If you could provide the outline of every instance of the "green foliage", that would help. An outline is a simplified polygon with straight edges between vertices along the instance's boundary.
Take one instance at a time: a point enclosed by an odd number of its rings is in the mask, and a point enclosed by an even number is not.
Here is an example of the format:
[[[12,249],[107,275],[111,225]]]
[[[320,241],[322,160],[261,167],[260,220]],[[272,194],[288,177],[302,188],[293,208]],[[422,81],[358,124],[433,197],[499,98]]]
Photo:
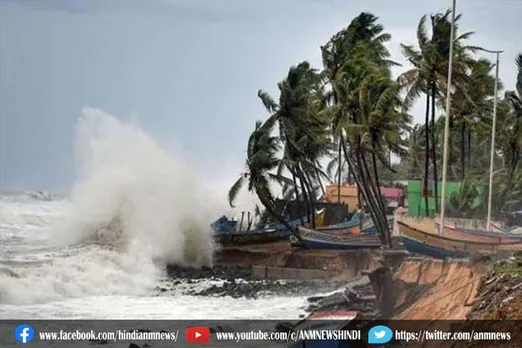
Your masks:
[[[468,175],[461,183],[458,191],[451,194],[449,201],[448,211],[450,216],[464,218],[479,218],[484,215],[485,209],[484,200],[481,199],[483,194],[483,187],[481,184],[480,177],[476,175]]]
[[[246,169],[228,192],[231,206],[243,186],[257,194],[266,210],[258,215],[280,219],[270,208],[274,201],[274,187],[280,185],[284,198],[301,200],[311,214],[326,181],[337,181],[348,176],[359,185],[362,200],[377,223],[382,242],[389,242],[384,203],[378,187],[384,183],[389,185],[412,178],[422,179],[437,174],[439,181],[443,154],[444,115],[437,117],[435,107],[445,105],[451,23],[449,21],[450,11],[421,17],[417,30],[417,46],[402,45],[403,54],[414,67],[394,80],[390,68],[395,65],[387,48],[391,37],[373,14],[363,12],[336,34],[321,48],[323,68],[320,72],[305,61],[293,66],[278,84],[279,95],[277,99],[260,90],[257,94],[269,114],[265,122],[258,122],[247,144]],[[454,52],[450,138],[448,146],[448,180],[462,180],[460,190],[449,198],[450,215],[466,217],[483,217],[485,208],[479,201],[487,202],[487,191],[494,90],[493,63],[473,55],[481,50],[466,44],[472,32],[460,34],[457,15]],[[522,54],[517,57],[517,83],[514,90],[505,92],[504,98],[498,101],[493,198],[494,215],[498,216],[511,209],[522,209]],[[412,125],[412,118],[408,112],[415,101],[424,94],[426,98],[425,124]],[[320,164],[325,158],[329,162],[325,171]],[[391,158],[399,159],[399,163],[392,163]]]

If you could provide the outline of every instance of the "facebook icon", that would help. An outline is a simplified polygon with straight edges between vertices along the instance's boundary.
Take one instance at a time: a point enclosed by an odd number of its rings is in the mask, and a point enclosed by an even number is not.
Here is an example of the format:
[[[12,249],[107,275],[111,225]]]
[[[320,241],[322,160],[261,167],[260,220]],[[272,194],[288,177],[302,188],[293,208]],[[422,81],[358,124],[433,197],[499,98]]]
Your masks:
[[[23,343],[27,343],[33,340],[34,336],[34,330],[31,326],[26,324],[22,324],[15,329],[15,334],[14,332],[15,339],[19,342]]]

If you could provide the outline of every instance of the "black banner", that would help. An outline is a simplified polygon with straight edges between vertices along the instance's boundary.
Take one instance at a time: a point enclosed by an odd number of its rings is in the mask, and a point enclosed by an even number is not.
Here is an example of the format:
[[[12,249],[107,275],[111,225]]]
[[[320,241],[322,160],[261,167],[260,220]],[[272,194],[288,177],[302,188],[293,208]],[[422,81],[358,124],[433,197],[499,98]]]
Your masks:
[[[323,348],[358,347],[452,347],[456,348],[473,347],[522,347],[522,321],[359,321],[310,320],[295,322],[249,320],[233,321],[227,320],[189,321],[167,320],[4,320],[0,322],[0,347],[86,347],[97,348],[128,347],[132,348],[177,347],[289,347]]]

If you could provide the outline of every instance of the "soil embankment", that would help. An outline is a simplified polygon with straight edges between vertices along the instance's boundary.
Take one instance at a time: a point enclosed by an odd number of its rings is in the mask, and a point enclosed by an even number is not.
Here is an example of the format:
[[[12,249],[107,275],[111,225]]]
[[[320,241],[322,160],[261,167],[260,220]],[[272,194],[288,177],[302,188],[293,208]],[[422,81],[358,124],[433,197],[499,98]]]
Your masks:
[[[404,254],[374,250],[345,251],[292,249],[288,242],[222,248],[215,255],[215,267],[201,270],[190,270],[173,266],[169,267],[169,274],[174,286],[182,282],[190,283],[199,278],[220,280],[224,282],[204,289],[190,291],[190,295],[215,296],[250,297],[261,296],[265,293],[307,294],[311,295],[340,288],[336,294],[325,296],[310,296],[308,311],[329,310],[357,310],[367,318],[419,319],[430,320],[503,319],[522,318],[522,274],[515,273],[520,269],[520,260],[516,258],[502,263],[492,271],[490,266],[483,263],[462,261],[444,261],[427,258],[410,257]],[[317,279],[312,278],[317,273]]]
[[[216,253],[215,260],[216,265],[231,267],[247,267],[258,266],[273,267],[293,269],[301,269],[318,270],[329,272],[335,278],[339,280],[348,280],[357,276],[364,270],[369,270],[374,269],[379,266],[379,261],[380,257],[376,251],[354,251],[320,250],[292,249],[288,242],[280,242],[260,245],[229,247],[231,248],[224,248]]]
[[[396,299],[395,305],[396,309],[395,319],[428,319],[465,320],[477,295],[477,288],[482,278],[486,274],[487,270],[486,266],[460,261],[447,262],[431,259],[406,260],[395,273],[394,280],[394,291]]]

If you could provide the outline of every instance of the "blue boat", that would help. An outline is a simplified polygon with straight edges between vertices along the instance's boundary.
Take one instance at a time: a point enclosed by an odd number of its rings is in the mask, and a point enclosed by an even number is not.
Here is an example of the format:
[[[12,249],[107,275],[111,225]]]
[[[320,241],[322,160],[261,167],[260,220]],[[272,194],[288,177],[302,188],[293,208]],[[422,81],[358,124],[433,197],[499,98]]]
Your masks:
[[[381,247],[381,242],[379,236],[375,234],[365,235],[366,234],[352,235],[345,235],[329,233],[317,230],[306,228],[302,226],[298,226],[298,231],[307,248],[312,249],[348,250],[357,249],[376,249]],[[295,236],[291,235],[290,238],[290,242],[292,246],[300,247],[302,246],[299,241]]]
[[[358,315],[357,311],[326,311],[324,312],[316,312],[296,324],[292,330],[296,335],[297,340],[288,344],[287,348],[354,348],[364,346],[360,336],[360,331],[356,330],[350,330]],[[317,339],[313,339],[312,334],[321,332],[317,330],[327,330],[332,333],[332,330],[346,330],[345,332],[352,335],[352,337],[344,339],[343,338],[326,340]]]
[[[229,233],[233,233],[235,230],[237,225],[237,221],[229,219],[224,215],[218,219],[210,225],[214,233],[219,233],[217,234],[225,233],[223,234]]]
[[[288,231],[287,227],[283,224],[278,222],[279,223],[274,223],[266,225],[264,229],[269,230],[284,231],[288,232]],[[301,224],[301,220],[306,223],[308,219],[306,218],[308,217],[305,217],[301,219],[296,219],[289,221],[288,220],[288,224],[292,227],[295,227]]]
[[[360,222],[359,216],[358,214],[354,214],[350,220],[346,221],[340,223],[322,227],[318,228],[318,230],[329,230],[346,229],[350,229],[350,228],[359,226]],[[362,218],[364,222],[368,217],[369,216],[365,216]]]

